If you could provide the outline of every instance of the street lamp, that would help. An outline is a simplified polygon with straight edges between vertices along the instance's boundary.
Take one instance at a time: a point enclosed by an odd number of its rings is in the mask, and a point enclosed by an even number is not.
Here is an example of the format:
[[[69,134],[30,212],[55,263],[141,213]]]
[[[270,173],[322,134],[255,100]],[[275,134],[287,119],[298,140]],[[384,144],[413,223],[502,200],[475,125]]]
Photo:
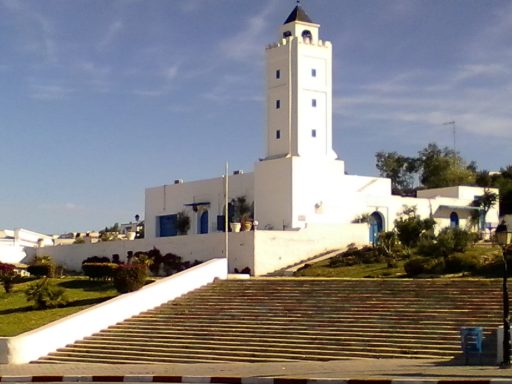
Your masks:
[[[503,305],[503,327],[504,331],[503,338],[503,360],[500,365],[500,368],[511,368],[511,358],[510,354],[511,346],[510,323],[509,304],[509,298],[507,281],[508,277],[508,267],[505,255],[505,249],[509,241],[508,237],[509,237],[507,225],[504,220],[496,227],[496,240],[500,246],[502,251],[503,265],[503,285],[502,289]]]

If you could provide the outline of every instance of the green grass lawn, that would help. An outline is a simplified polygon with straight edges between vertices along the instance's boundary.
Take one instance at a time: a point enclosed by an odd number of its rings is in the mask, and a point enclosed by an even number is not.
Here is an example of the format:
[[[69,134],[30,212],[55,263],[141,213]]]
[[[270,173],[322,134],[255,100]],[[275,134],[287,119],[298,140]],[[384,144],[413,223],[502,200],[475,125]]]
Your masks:
[[[0,336],[14,336],[39,327],[66,316],[75,313],[93,305],[114,297],[118,295],[111,282],[92,281],[87,278],[81,277],[66,277],[58,279],[50,279],[57,285],[65,289],[69,302],[66,307],[53,309],[41,310],[34,310],[29,302],[27,302],[24,291],[31,282],[27,282],[15,284],[11,293],[6,294],[2,286],[0,289]]]
[[[360,264],[348,266],[332,268],[328,266],[329,262],[329,259],[314,264],[309,268],[296,272],[293,276],[302,277],[327,277],[350,278],[363,278],[370,277],[374,278],[387,277],[401,277],[405,275],[403,267],[404,261],[399,261],[396,267],[388,268],[387,263]]]
[[[313,264],[308,268],[295,272],[294,276],[301,277],[325,277],[348,278],[374,278],[397,277],[406,277],[403,266],[407,260],[398,260],[396,267],[389,268],[386,263],[358,264],[351,266],[329,267],[329,259],[327,259]],[[498,246],[474,246],[467,249],[466,254],[476,256],[485,262],[489,262],[502,254]],[[415,256],[414,253],[411,257]]]

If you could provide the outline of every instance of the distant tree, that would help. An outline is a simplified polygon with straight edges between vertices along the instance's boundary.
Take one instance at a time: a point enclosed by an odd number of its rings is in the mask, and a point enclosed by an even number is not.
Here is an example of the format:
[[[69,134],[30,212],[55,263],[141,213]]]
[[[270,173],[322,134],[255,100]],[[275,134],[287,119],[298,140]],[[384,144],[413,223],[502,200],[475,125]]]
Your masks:
[[[409,194],[413,191],[414,187],[415,174],[418,172],[419,164],[416,158],[408,157],[401,155],[396,152],[385,152],[381,151],[376,154],[376,166],[380,173],[380,176],[391,179],[392,187],[392,193],[398,195],[405,195]]]
[[[495,205],[498,200],[498,195],[495,193],[487,189],[485,189],[483,195],[477,198],[479,205],[482,209],[484,213],[484,217],[485,217],[491,208],[495,206]]]
[[[436,143],[431,143],[418,153],[418,159],[421,165],[420,174],[420,182],[426,188],[437,188],[461,185],[471,185],[475,184],[476,178],[476,167],[475,163],[466,164],[464,160],[459,153],[447,147],[443,148],[438,147]]]
[[[99,232],[101,241],[108,241],[117,240],[119,236],[119,227],[120,227],[118,223],[115,223],[113,226],[109,227],[105,227],[105,229]]]
[[[492,186],[493,180],[488,170],[482,170],[476,172],[475,181],[478,186],[485,187],[487,188]]]
[[[488,171],[481,171],[477,173],[476,184],[485,188],[494,187],[499,189],[499,207],[500,215],[512,214],[512,165],[509,165],[499,170],[501,171],[491,175]]]

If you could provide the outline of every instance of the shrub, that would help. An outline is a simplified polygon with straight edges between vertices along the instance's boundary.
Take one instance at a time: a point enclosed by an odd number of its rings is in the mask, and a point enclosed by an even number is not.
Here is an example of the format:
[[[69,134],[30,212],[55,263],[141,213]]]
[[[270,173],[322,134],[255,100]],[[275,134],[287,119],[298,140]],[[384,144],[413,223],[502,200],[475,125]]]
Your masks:
[[[27,267],[27,271],[32,275],[39,277],[54,277],[56,272],[56,265],[52,260],[50,256],[36,256],[33,262]]]
[[[503,260],[501,257],[497,257],[489,263],[480,264],[478,268],[473,273],[483,276],[492,277],[502,277],[504,272]],[[512,257],[506,256],[508,272],[512,270]]]
[[[29,285],[25,291],[27,301],[32,302],[35,309],[57,308],[66,305],[68,301],[65,294],[65,290],[50,283],[48,278],[44,278]]]
[[[404,264],[404,269],[408,277],[409,276],[416,276],[425,273],[425,267],[426,259],[422,257],[413,257]]]
[[[471,238],[469,232],[466,231],[459,228],[445,228],[437,235],[437,251],[439,256],[447,257],[452,254],[456,252],[464,252],[470,244]]]
[[[431,236],[421,236],[421,237],[418,242],[416,250],[416,253],[422,256],[429,257],[435,257],[439,256],[438,253],[437,245],[434,238]]]
[[[104,256],[93,256],[88,258],[87,258],[82,261],[82,264],[89,263],[110,263],[110,259],[108,257]]]
[[[386,232],[381,232],[378,237],[377,241],[377,245],[376,249],[378,254],[383,256],[386,261],[389,268],[395,267],[397,263],[397,260],[404,258],[406,254],[404,248],[398,239],[397,234],[393,231],[388,231]]]
[[[414,257],[407,261],[404,265],[404,269],[407,275],[411,277],[416,276],[422,274],[440,274],[444,272],[445,266],[444,260],[440,258],[435,259],[431,258],[421,257]]]
[[[27,271],[32,275],[36,276],[37,277],[53,277],[55,274],[56,265],[52,263],[50,264],[34,264],[30,265],[27,267]]]
[[[2,283],[6,293],[10,293],[12,289],[13,284],[15,283],[19,276],[17,272],[15,270],[15,266],[11,264],[3,263],[0,262],[0,280]]]
[[[149,268],[153,275],[158,275],[160,271],[160,267],[162,263],[163,259],[160,250],[155,247],[149,251],[144,254],[147,256],[146,259],[142,258],[136,254],[137,260],[139,262],[145,263]]]
[[[144,285],[147,275],[147,270],[146,265],[135,263],[131,263],[133,264],[119,265],[114,276],[114,285],[118,292],[121,293],[133,292],[139,289]]]
[[[445,271],[449,273],[470,272],[476,271],[480,267],[481,263],[478,257],[474,255],[470,255],[458,253],[450,255],[446,259],[446,266]]]
[[[166,276],[169,276],[173,274],[181,271],[184,269],[181,257],[172,253],[168,253],[163,256],[162,262],[163,264],[163,269]]]
[[[404,213],[401,217],[395,220],[395,229],[396,229],[398,238],[403,245],[407,247],[415,247],[419,240],[421,235],[433,229],[435,225],[435,221],[431,218],[423,219],[416,215],[415,211],[408,213]]]
[[[84,274],[91,279],[105,280],[109,280],[113,278],[117,269],[119,265],[115,263],[82,263],[82,269]]]
[[[350,266],[358,264],[368,264],[377,262],[381,262],[383,258],[372,246],[366,246],[359,249],[360,248],[355,247],[351,247],[345,251],[329,259],[329,264],[327,265],[331,268],[334,268],[346,266]]]

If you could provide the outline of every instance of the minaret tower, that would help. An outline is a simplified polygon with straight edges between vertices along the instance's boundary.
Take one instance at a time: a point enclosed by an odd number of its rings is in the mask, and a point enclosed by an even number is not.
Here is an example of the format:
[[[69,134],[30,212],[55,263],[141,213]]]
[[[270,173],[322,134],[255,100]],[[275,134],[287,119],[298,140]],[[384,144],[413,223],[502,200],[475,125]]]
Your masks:
[[[338,194],[344,175],[344,162],[338,159],[332,148],[332,47],[330,42],[319,40],[319,25],[314,23],[298,3],[280,28],[279,41],[266,47],[267,120],[266,154],[263,160],[256,163],[254,184],[255,196],[255,216],[264,228],[285,229],[297,230],[311,224],[322,224],[336,222],[338,212],[333,208],[338,205],[341,198]]]
[[[337,156],[332,147],[332,47],[330,42],[319,40],[319,24],[314,24],[301,6],[297,5],[281,27],[279,41],[267,47],[266,52],[267,80],[267,132],[266,159],[273,159],[298,156],[304,158],[327,159],[335,160]]]

